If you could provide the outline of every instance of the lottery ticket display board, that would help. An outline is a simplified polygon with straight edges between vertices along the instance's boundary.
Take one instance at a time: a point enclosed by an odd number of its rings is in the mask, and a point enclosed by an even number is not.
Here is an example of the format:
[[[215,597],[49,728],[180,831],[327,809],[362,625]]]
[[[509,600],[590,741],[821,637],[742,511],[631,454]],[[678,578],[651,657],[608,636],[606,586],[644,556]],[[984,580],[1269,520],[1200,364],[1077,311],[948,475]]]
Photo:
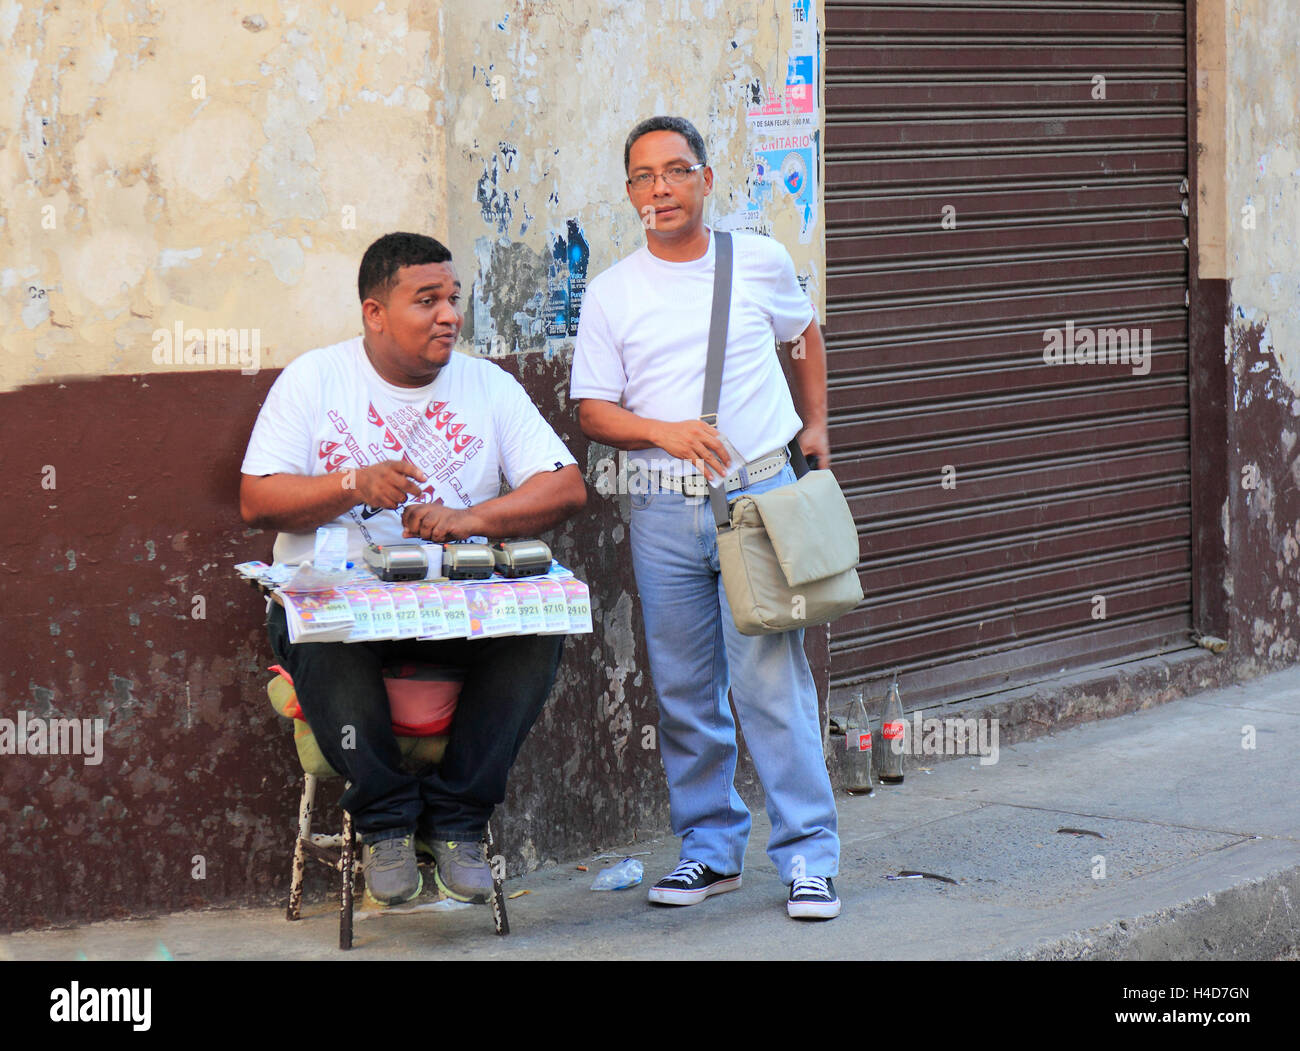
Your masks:
[[[593,631],[588,586],[554,561],[547,574],[519,579],[491,578],[480,581],[421,581],[406,583],[387,583],[360,569],[327,587],[318,576],[306,590],[285,579],[283,569],[252,561],[234,567],[243,576],[271,590],[284,607],[291,642],[348,642],[408,639],[431,640],[529,634],[585,634]]]

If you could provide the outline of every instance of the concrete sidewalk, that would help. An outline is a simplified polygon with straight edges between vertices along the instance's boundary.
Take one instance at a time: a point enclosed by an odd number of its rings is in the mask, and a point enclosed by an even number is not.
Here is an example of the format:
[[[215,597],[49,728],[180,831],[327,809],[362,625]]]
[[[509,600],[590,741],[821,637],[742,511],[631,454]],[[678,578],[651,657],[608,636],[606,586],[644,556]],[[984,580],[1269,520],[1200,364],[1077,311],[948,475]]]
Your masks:
[[[1002,748],[996,765],[958,757],[928,768],[910,757],[904,785],[878,788],[872,797],[840,796],[842,916],[828,923],[795,922],[784,915],[785,892],[763,850],[769,826],[756,814],[743,889],[688,908],[651,907],[644,890],[677,862],[677,841],[668,836],[624,849],[648,852],[644,885],[621,892],[595,893],[587,889],[602,860],[584,874],[568,863],[507,881],[507,892],[528,891],[508,902],[512,935],[495,937],[489,909],[469,906],[396,915],[359,910],[354,950],[337,950],[337,904],[309,905],[301,922],[287,923],[280,908],[181,913],[151,920],[100,923],[69,930],[24,932],[0,939],[0,958],[33,960],[106,959],[956,959],[993,958],[1294,959],[1300,936],[1300,667],[1142,711]],[[886,880],[903,869],[949,876],[955,885],[929,879]],[[1255,748],[1242,748],[1245,727],[1254,727]],[[1062,827],[1087,829],[1105,838],[1057,832]]]

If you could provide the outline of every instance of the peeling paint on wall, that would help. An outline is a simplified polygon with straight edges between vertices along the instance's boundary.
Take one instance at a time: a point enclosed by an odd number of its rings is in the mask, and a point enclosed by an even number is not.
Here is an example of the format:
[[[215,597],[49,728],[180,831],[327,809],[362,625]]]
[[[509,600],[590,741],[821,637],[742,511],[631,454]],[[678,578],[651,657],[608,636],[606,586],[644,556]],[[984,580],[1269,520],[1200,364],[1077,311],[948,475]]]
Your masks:
[[[1229,267],[1234,322],[1261,329],[1260,350],[1274,359],[1278,376],[1294,396],[1300,396],[1300,198],[1300,129],[1295,118],[1300,109],[1300,79],[1294,66],[1300,35],[1292,9],[1264,0],[1233,0],[1230,9],[1227,80],[1229,93],[1226,131],[1229,162],[1227,177]]]
[[[481,355],[496,357],[535,349],[545,338],[546,273],[550,264],[547,256],[522,243],[479,237],[475,244],[477,273],[461,339]]]
[[[1300,132],[1294,116],[1300,109],[1300,77],[1293,58],[1300,50],[1300,26],[1286,7],[1258,0],[1231,0],[1227,10],[1226,128],[1229,314],[1224,349],[1229,385],[1229,492],[1223,529],[1231,570],[1225,582],[1235,646],[1243,660],[1261,669],[1300,659],[1300,451],[1300,214]]]
[[[0,6],[4,43],[0,116],[0,256],[6,264],[0,279],[0,390],[68,376],[147,373],[176,366],[153,360],[151,334],[181,321],[189,329],[257,329],[265,367],[281,366],[302,352],[360,331],[358,305],[349,295],[360,255],[374,238],[394,228],[426,229],[447,215],[441,131],[432,117],[441,97],[440,7],[394,0],[381,4],[275,5],[254,16],[221,6],[37,2]]]
[[[501,187],[501,177],[503,166],[500,154],[494,153],[489,160],[484,162],[483,173],[476,186],[476,196],[484,223],[495,228],[499,234],[506,235],[513,216],[514,202],[520,197],[518,188],[513,189],[513,202],[510,190]],[[501,148],[511,150],[506,156],[513,158],[515,151],[503,143]],[[510,168],[508,161],[503,169],[508,172]]]
[[[746,7],[694,0],[665,5],[579,0],[558,10],[522,0],[508,0],[495,8],[461,9],[450,27],[446,53],[461,57],[446,70],[451,128],[447,142],[450,201],[474,199],[476,210],[456,209],[451,217],[451,247],[473,245],[479,267],[475,285],[473,347],[479,353],[561,352],[573,341],[586,272],[599,273],[643,243],[640,220],[626,198],[622,155],[625,136],[636,121],[658,112],[691,118],[704,135],[716,178],[707,216],[722,229],[744,224],[776,235],[790,250],[804,284],[821,309],[821,224],[818,8],[813,0],[768,0]],[[507,243],[555,258],[535,290],[543,295],[540,329],[533,299],[521,286],[520,253],[504,251]],[[563,248],[573,251],[576,231],[584,259],[564,258]],[[636,68],[628,65],[629,48],[637,46]]]

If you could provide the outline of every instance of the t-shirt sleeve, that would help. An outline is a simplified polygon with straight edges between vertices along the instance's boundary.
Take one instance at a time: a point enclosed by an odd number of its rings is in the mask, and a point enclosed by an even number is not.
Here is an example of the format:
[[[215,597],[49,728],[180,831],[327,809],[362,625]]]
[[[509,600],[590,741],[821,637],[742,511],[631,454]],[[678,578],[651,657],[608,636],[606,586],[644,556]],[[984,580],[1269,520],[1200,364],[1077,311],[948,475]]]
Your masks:
[[[294,362],[283,370],[272,386],[256,420],[241,468],[243,474],[258,476],[277,474],[311,475],[312,471],[312,451],[314,427],[312,408],[319,399],[318,384],[313,384],[313,371]]]
[[[558,469],[577,462],[549,423],[545,420],[521,384],[502,370],[493,401],[498,410],[495,420],[502,470],[509,485],[515,489],[537,473]]]
[[[816,316],[812,303],[798,282],[793,261],[787,250],[777,241],[768,238],[771,257],[764,276],[768,279],[767,305],[771,315],[774,332],[779,342],[788,342],[799,336]]]
[[[599,300],[589,289],[581,312],[572,365],[570,396],[572,400],[588,398],[620,403],[628,383],[620,349],[616,344],[609,322]]]

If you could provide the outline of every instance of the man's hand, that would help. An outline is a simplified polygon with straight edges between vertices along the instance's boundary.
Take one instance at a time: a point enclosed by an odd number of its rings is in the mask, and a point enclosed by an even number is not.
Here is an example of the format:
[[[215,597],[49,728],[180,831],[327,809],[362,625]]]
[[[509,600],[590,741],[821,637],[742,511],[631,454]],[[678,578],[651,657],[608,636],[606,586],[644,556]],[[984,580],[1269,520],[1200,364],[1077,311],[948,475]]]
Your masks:
[[[359,502],[378,508],[396,509],[411,496],[419,496],[421,491],[418,484],[427,482],[427,476],[411,462],[406,460],[389,460],[354,471],[353,479]],[[345,477],[344,486],[349,487]]]
[[[807,458],[817,457],[816,469],[829,469],[831,462],[828,428],[825,422],[818,424],[811,424],[803,429],[796,437],[799,447]]]
[[[417,537],[438,543],[456,540],[463,540],[469,537],[485,535],[485,527],[475,514],[473,508],[457,509],[447,507],[439,500],[433,503],[423,503],[408,505],[402,513],[403,537]]]
[[[717,428],[699,419],[676,422],[657,422],[652,433],[656,445],[672,456],[691,462],[710,479],[725,477],[730,458]]]
[[[492,541],[513,537],[534,536],[558,524],[584,507],[586,500],[586,487],[578,467],[572,463],[556,470],[537,472],[516,488],[503,495],[468,508],[449,508],[439,501],[409,505],[401,512],[404,535],[439,542],[482,536]]]
[[[582,399],[579,403],[579,423],[585,435],[594,440],[625,450],[636,450],[656,447],[661,448],[671,456],[691,462],[711,479],[725,476],[729,457],[720,433],[715,427],[697,419],[673,422],[640,417],[616,404],[596,399]]]

